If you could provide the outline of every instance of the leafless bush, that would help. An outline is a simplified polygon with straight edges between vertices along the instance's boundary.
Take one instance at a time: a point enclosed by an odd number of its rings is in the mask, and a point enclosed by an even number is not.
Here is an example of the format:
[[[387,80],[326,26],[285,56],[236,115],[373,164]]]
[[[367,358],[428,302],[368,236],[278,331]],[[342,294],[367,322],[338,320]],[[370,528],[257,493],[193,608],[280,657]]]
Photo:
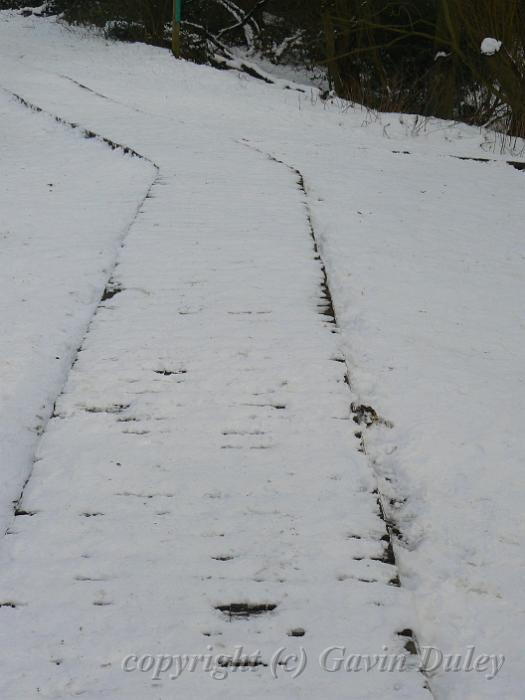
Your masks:
[[[334,87],[339,94],[378,110],[414,112],[490,126],[512,136],[525,136],[525,3],[521,0],[325,0],[324,27],[326,42],[326,60]],[[501,40],[501,49],[492,55],[484,55],[480,49],[485,38]]]

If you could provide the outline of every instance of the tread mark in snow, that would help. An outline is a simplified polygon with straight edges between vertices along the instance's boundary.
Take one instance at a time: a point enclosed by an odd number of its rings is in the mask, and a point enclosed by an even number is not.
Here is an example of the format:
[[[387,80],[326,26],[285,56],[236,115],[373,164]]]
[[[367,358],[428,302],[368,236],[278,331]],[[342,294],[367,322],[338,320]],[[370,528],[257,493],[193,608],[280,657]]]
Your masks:
[[[156,498],[158,497],[173,498],[175,494],[167,493],[160,493],[146,494],[130,492],[118,492],[113,495],[117,496],[132,497],[150,499]]]
[[[256,658],[244,657],[239,658],[239,659],[223,655],[223,656],[218,657],[217,662],[218,665],[225,668],[229,667],[236,668],[249,668],[268,667],[268,664]]]
[[[85,407],[83,411],[90,413],[106,413],[111,414],[120,413],[128,409],[131,404],[115,404],[110,406],[104,407]]]
[[[228,616],[229,620],[236,619],[245,619],[254,616],[272,612],[277,608],[277,604],[269,603],[254,604],[246,603],[231,603],[229,604],[219,605],[215,606],[215,609]]]
[[[285,410],[287,405],[283,404],[260,403],[242,403],[239,405],[253,407],[268,408],[272,408],[276,410]]]
[[[80,582],[101,582],[106,581],[109,579],[106,577],[92,577],[86,576],[78,575],[74,577],[74,580]]]

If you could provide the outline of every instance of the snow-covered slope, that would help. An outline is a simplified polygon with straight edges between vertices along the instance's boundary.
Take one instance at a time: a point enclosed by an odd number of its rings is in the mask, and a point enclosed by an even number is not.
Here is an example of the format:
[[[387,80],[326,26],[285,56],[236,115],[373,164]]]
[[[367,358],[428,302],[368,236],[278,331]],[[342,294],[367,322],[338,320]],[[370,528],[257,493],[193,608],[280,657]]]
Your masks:
[[[120,242],[154,174],[153,167],[138,160],[116,155],[100,143],[90,143],[78,133],[57,124],[51,118],[37,118],[25,107],[0,93],[0,140],[1,168],[0,208],[0,271],[1,289],[0,302],[2,329],[0,338],[1,378],[0,401],[0,531],[4,532],[12,517],[12,502],[17,500],[31,468],[36,444],[43,430],[109,275]]]
[[[0,544],[0,606],[2,641],[13,653],[3,660],[4,698],[37,697],[35,688],[50,697],[129,698],[183,697],[416,698],[429,696],[420,673],[327,673],[317,661],[323,648],[337,644],[354,653],[399,653],[411,628],[420,646],[435,645],[444,653],[506,655],[503,667],[491,681],[488,672],[438,672],[429,680],[433,696],[441,700],[519,699],[525,677],[522,651],[524,559],[520,488],[524,448],[519,429],[523,420],[523,175],[486,150],[477,131],[436,121],[419,131],[393,115],[377,122],[356,111],[318,103],[317,95],[285,90],[173,60],[166,52],[140,45],[117,45],[50,22],[0,13],[0,86],[49,112],[134,149],[159,165],[159,176],[127,235],[110,288],[120,292],[100,304],[36,453],[36,464],[21,503],[21,512]],[[52,130],[34,144],[40,163],[57,142],[57,177],[69,178],[64,163],[77,149],[102,194],[91,224],[109,252],[130,221],[152,170],[91,140],[83,142],[65,125],[49,127],[46,115],[26,114],[31,133]],[[124,673],[119,665],[126,654],[205,653],[208,643],[216,653],[260,648],[263,665],[220,682],[199,671],[152,683],[150,673]],[[63,268],[72,279],[57,279],[55,328],[63,329],[64,290],[82,294],[80,274],[94,281],[88,307],[63,333],[72,357],[81,329],[95,308],[109,263],[70,255],[65,244]],[[53,368],[50,354],[35,353],[44,381],[22,385],[16,401],[27,416],[60,385]],[[306,653],[310,662],[301,677],[271,680],[271,658],[283,646]],[[215,607],[237,603],[267,606],[247,619],[234,619]],[[372,407],[383,420],[357,428],[350,402]],[[7,315],[4,363],[18,357],[16,326]],[[336,330],[321,298],[324,260],[338,323]],[[42,296],[23,326],[36,333],[49,305]],[[85,168],[72,182],[67,202],[77,201],[85,187]],[[3,98],[2,128],[23,108]],[[19,138],[9,140],[10,157],[18,167],[25,151]],[[382,538],[395,531],[396,568]],[[48,205],[33,195],[32,217]],[[463,161],[451,156],[492,158],[494,163]],[[311,225],[323,260],[318,259],[311,236]],[[287,636],[299,627],[306,631],[300,639]],[[8,490],[16,479],[6,465]]]

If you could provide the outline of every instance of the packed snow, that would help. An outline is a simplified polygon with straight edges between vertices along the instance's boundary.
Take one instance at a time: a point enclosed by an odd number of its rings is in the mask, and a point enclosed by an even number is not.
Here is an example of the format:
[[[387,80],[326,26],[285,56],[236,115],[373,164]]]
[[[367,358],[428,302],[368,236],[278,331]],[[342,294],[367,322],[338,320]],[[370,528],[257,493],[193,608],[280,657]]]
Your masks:
[[[521,493],[524,407],[524,174],[506,163],[520,158],[491,149],[491,136],[461,125],[397,115],[375,117],[336,100],[323,103],[314,89],[282,82],[270,86],[235,72],[222,72],[176,60],[158,48],[109,42],[91,32],[0,12],[0,243],[2,250],[2,395],[2,460],[0,518],[8,529],[0,544],[0,637],[5,653],[0,663],[0,698],[73,697],[144,700],[170,697],[340,699],[521,700],[525,677],[523,650],[525,559]],[[218,679],[201,668],[177,674],[134,671],[133,655],[233,654],[240,644],[258,663]],[[323,651],[336,645],[349,654],[407,655],[408,671],[330,672],[318,660]],[[419,673],[418,661],[428,648],[462,655],[462,669]],[[274,660],[280,648],[308,660],[301,673],[292,673]]]

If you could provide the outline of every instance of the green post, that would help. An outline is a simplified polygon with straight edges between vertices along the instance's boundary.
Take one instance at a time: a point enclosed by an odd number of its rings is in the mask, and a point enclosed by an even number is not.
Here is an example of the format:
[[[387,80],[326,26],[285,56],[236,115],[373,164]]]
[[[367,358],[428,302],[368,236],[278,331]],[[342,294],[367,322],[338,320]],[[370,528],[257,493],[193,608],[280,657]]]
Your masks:
[[[182,0],[173,0],[173,9],[172,32],[172,52],[175,57],[179,58],[181,54],[181,32],[180,30],[182,14]]]

